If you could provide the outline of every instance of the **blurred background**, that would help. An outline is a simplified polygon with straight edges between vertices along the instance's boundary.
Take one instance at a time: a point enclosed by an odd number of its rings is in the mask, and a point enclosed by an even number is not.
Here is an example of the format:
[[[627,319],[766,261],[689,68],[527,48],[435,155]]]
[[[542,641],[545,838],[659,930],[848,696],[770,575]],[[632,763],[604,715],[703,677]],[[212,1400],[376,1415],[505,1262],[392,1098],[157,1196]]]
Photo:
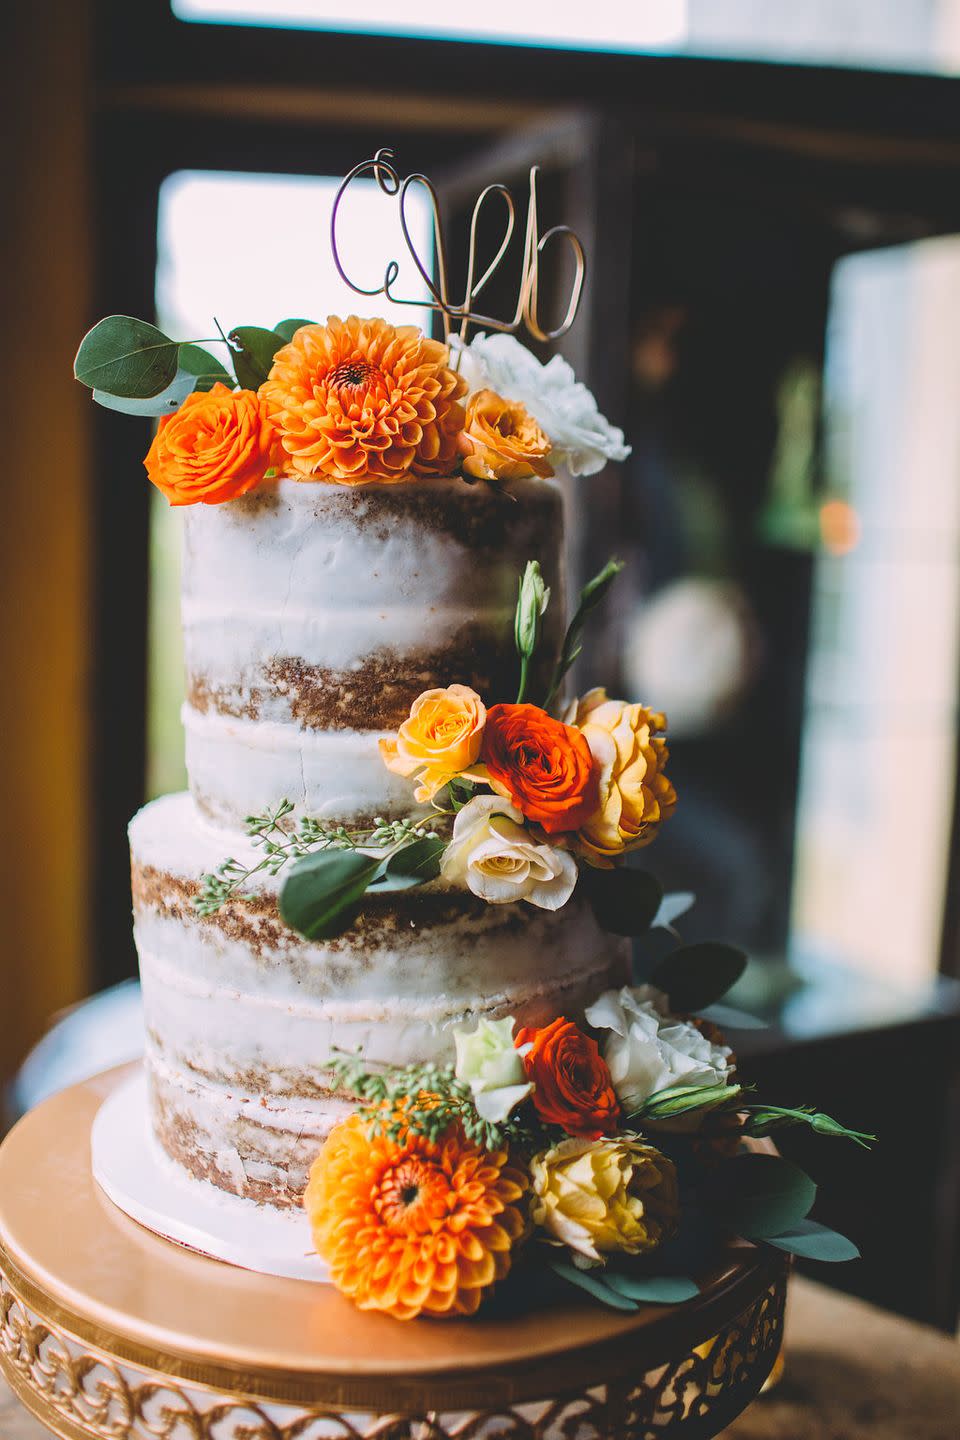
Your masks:
[[[634,447],[630,460],[570,489],[570,572],[585,578],[614,550],[630,563],[589,654],[589,673],[668,712],[680,808],[648,861],[669,887],[698,895],[681,931],[742,943],[752,960],[736,1002],[767,1023],[736,1037],[744,1071],[789,1103],[816,1100],[885,1141],[873,1156],[820,1143],[810,1163],[822,1177],[821,1216],[859,1239],[867,1259],[828,1278],[948,1329],[956,1327],[960,1282],[960,870],[957,865],[960,606],[960,0],[617,0],[598,11],[567,0],[492,1],[455,10],[422,0],[35,0],[5,14],[3,287],[6,475],[3,527],[3,953],[0,959],[0,1071],[13,1113],[82,1066],[121,1058],[138,1044],[135,992],[121,990],[69,1032],[55,1031],[14,1086],[19,1065],[57,1013],[134,975],[125,823],[144,800],[183,785],[176,516],[143,480],[148,424],[95,409],[70,372],[81,334],[106,312],[151,316],[178,338],[207,339],[216,328],[367,308],[337,279],[327,243],[331,202],[343,173],[387,144],[403,173],[424,169],[438,185],[456,275],[475,195],[494,179],[524,190],[530,164],[542,165],[541,224],[570,223],[584,240],[590,268],[580,319],[560,346]],[[372,287],[401,248],[377,195],[359,190],[346,213],[353,274]],[[427,264],[433,240],[422,209],[413,226]],[[503,310],[512,309],[516,276],[501,276]],[[421,299],[408,262],[400,281]]]

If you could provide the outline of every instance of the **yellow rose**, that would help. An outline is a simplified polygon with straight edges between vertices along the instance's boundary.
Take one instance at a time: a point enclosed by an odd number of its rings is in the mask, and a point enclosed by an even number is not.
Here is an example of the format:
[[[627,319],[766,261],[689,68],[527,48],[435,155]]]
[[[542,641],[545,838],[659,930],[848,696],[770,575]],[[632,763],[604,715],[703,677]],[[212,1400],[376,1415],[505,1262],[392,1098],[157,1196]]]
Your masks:
[[[605,869],[613,860],[654,840],[660,823],[669,817],[676,803],[676,792],[663,772],[669,754],[665,740],[656,733],[666,728],[665,716],[639,705],[609,699],[604,688],[596,688],[569,706],[563,720],[581,730],[598,766],[599,802],[596,811],[580,828],[574,844],[587,860]]]
[[[464,457],[463,470],[469,476],[480,479],[510,481],[534,475],[548,477],[555,473],[545,458],[551,449],[551,442],[524,406],[504,399],[491,390],[484,389],[473,394],[468,402],[465,428],[459,438],[459,448]]]
[[[396,738],[379,741],[381,755],[388,769],[403,776],[416,776],[419,783],[414,795],[417,803],[426,803],[446,784],[457,775],[466,772],[476,761],[480,753],[487,711],[479,695],[471,687],[455,684],[443,689],[439,688],[425,691],[414,701],[409,717],[401,726]]]
[[[616,1252],[635,1255],[651,1251],[675,1232],[679,1214],[678,1188],[674,1163],[637,1136],[594,1139],[570,1137],[530,1161],[533,1195],[531,1214],[534,1224],[545,1230],[552,1244],[564,1245],[594,1264],[603,1264],[605,1255]]]

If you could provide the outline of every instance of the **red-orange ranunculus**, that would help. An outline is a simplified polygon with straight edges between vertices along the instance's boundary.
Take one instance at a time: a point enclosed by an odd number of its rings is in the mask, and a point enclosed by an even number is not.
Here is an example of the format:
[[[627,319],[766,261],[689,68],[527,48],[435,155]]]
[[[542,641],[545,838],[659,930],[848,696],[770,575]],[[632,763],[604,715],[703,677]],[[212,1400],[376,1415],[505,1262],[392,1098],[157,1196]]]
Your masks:
[[[596,1042],[571,1021],[561,1017],[542,1029],[522,1028],[514,1041],[518,1048],[527,1044],[532,1047],[523,1058],[527,1075],[534,1083],[533,1101],[540,1116],[548,1123],[561,1125],[569,1134],[594,1139],[617,1131],[620,1120],[620,1107],[609,1070],[600,1053]]]
[[[233,391],[218,381],[208,392],[192,392],[173,415],[162,419],[144,462],[150,479],[174,506],[198,503],[215,504],[236,498],[257,486],[273,463],[276,436],[264,403],[250,390]]]
[[[526,818],[537,823],[549,834],[578,830],[594,811],[597,797],[595,767],[590,748],[580,731],[549,716],[545,710],[530,704],[496,704],[488,710],[480,761],[487,767],[493,788],[512,802]]]

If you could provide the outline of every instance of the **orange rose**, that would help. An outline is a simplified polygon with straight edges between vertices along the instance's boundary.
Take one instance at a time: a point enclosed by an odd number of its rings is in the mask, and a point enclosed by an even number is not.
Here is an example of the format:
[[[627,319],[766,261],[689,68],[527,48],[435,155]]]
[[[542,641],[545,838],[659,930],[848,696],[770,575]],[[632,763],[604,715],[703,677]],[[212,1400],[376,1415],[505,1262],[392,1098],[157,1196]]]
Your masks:
[[[144,462],[150,479],[174,506],[199,503],[216,504],[234,499],[256,487],[274,462],[275,433],[268,418],[266,408],[253,392],[245,390],[234,392],[218,381],[209,391],[189,394],[175,414],[162,419]]]
[[[514,1041],[518,1048],[529,1044],[531,1048],[523,1058],[527,1075],[534,1084],[533,1101],[538,1112],[545,1122],[562,1126],[569,1134],[592,1139],[616,1132],[620,1121],[620,1108],[608,1067],[601,1056],[596,1042],[572,1022],[561,1017],[542,1029],[522,1028]]]
[[[460,398],[466,391],[466,381],[449,367],[449,347],[426,337],[413,326],[395,327],[382,320],[330,316],[327,325],[302,325],[290,342],[276,353],[268,379],[260,389],[280,432],[288,472],[296,479],[352,484],[402,482],[417,474],[445,476],[456,471],[458,435],[465,420]]]
[[[420,783],[414,795],[418,803],[426,803],[455,776],[464,772],[477,760],[481,748],[486,711],[480,696],[469,687],[455,683],[445,689],[437,688],[424,692],[414,701],[409,717],[401,726],[395,739],[379,740],[381,755],[388,770],[404,776],[416,775]]]
[[[506,400],[485,388],[475,393],[468,402],[466,424],[458,443],[464,457],[463,468],[466,474],[479,479],[510,481],[533,475],[548,477],[555,473],[545,458],[552,447],[549,439],[522,404]]]
[[[548,834],[578,830],[596,807],[596,781],[590,748],[580,731],[553,718],[540,708],[530,704],[498,704],[488,709],[481,753],[492,787],[516,806],[529,819],[540,824]]]

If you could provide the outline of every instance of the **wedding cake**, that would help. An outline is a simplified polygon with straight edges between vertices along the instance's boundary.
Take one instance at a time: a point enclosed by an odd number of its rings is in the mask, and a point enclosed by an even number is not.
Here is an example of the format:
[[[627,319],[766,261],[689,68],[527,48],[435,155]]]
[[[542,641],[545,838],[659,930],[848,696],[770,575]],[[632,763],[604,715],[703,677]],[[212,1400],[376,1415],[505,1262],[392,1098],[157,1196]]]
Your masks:
[[[562,503],[557,483],[531,476],[503,491],[450,476],[381,487],[275,482],[224,505],[193,507],[186,512],[182,599],[188,697],[184,715],[191,791],[148,804],[130,826],[135,930],[140,957],[153,1125],[163,1150],[190,1173],[240,1195],[280,1205],[299,1204],[318,1146],[349,1103],[332,1085],[327,1060],[336,1048],[395,1063],[443,1058],[454,1026],[510,1014],[533,1026],[561,1014],[580,1015],[599,992],[628,981],[628,941],[601,932],[588,903],[575,896],[560,911],[492,904],[440,878],[409,892],[368,895],[352,928],[329,942],[310,942],[282,924],[276,908],[277,879],[255,877],[251,892],[205,917],[193,905],[202,877],[228,856],[254,861],[243,820],[288,797],[300,812],[349,827],[410,812],[410,785],[383,765],[377,741],[400,726],[418,694],[454,681],[488,695],[509,694],[516,684],[513,620],[518,576],[529,558],[538,561],[562,613]],[[551,615],[536,660],[535,682],[545,684],[563,639]]]
[[[93,1171],[103,1191],[143,1225],[212,1256],[265,1273],[332,1282],[358,1306],[398,1317],[472,1315],[528,1251],[540,1267],[619,1310],[694,1299],[701,1289],[695,1267],[725,1233],[816,1258],[849,1259],[856,1247],[807,1218],[816,1187],[798,1167],[749,1146],[785,1124],[869,1143],[815,1108],[757,1104],[738,1080],[735,1057],[708,1010],[741,975],[747,958],[729,944],[677,944],[633,984],[631,941],[658,927],[671,934],[691,897],[664,896],[655,875],[629,861],[654,841],[676,806],[661,712],[599,689],[570,692],[589,622],[623,567],[613,558],[566,604],[561,471],[576,485],[630,452],[559,354],[543,364],[514,337],[522,325],[537,342],[554,341],[574,319],[584,275],[580,241],[562,225],[540,237],[532,171],[517,313],[501,323],[476,313],[475,300],[510,244],[515,207],[503,187],[489,186],[476,205],[497,194],[509,202],[505,241],[482,276],[471,254],[464,302],[451,301],[441,245],[437,283],[414,255],[447,338],[357,315],[221,331],[227,361],[129,316],[108,316],[83,339],[74,369],[102,405],[160,419],[144,465],[170,504],[186,507],[183,566],[188,791],[149,803],[130,824],[133,902],[147,1036],[145,1070],[104,1104],[92,1131]],[[538,317],[538,265],[548,240],[571,248],[576,276],[563,324],[549,332]],[[401,181],[386,150],[350,173],[334,204],[332,236],[338,272],[354,289],[398,302],[394,261],[378,291],[354,285],[337,250],[337,212],[349,181],[366,172],[401,206],[419,175]]]

